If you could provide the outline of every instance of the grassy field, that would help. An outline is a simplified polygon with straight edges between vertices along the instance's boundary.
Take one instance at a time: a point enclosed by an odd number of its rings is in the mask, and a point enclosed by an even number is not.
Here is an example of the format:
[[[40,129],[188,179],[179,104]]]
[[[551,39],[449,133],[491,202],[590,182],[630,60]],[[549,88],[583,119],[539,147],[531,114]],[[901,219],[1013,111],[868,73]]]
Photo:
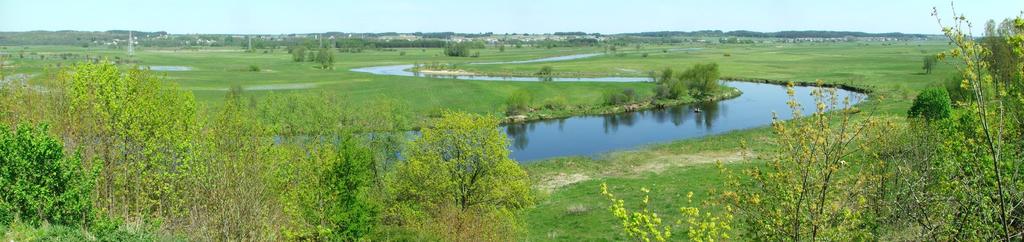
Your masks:
[[[561,95],[574,104],[596,104],[605,90],[636,89],[643,95],[651,95],[652,83],[565,83],[493,82],[386,76],[349,72],[350,68],[383,65],[438,62],[447,63],[519,60],[572,54],[603,52],[600,48],[508,48],[504,53],[493,49],[481,50],[481,58],[455,58],[442,56],[439,49],[401,49],[394,51],[365,51],[361,53],[338,53],[334,70],[315,70],[314,63],[294,63],[282,49],[272,53],[246,53],[233,49],[217,49],[194,51],[143,49],[136,55],[143,65],[190,66],[192,71],[162,72],[168,79],[194,91],[198,99],[215,108],[226,88],[235,85],[247,87],[309,87],[309,89],[252,91],[258,93],[289,91],[321,91],[346,95],[351,101],[393,99],[405,104],[413,116],[424,117],[445,109],[482,113],[501,113],[504,99],[516,90],[527,89],[535,94],[535,103]],[[607,209],[608,203],[599,193],[599,185],[606,181],[617,196],[635,204],[639,201],[641,187],[651,188],[654,210],[671,218],[685,202],[685,194],[692,190],[700,200],[706,190],[719,186],[721,177],[712,162],[724,160],[730,168],[738,169],[758,165],[756,156],[771,147],[771,132],[766,128],[755,128],[706,138],[653,145],[635,150],[610,153],[594,157],[567,157],[532,163],[526,167],[540,195],[538,205],[526,213],[530,240],[623,240],[618,223]],[[646,76],[649,71],[670,67],[681,70],[695,63],[717,62],[724,77],[812,81],[817,79],[866,87],[874,91],[871,98],[860,106],[867,115],[903,115],[918,91],[928,86],[939,85],[953,70],[943,63],[930,75],[922,74],[922,57],[945,50],[946,42],[931,42],[793,44],[678,46],[646,46],[639,50],[631,49],[591,58],[561,62],[462,66],[470,72],[503,74],[529,74],[549,65],[559,75],[616,76]],[[42,53],[85,53],[123,57],[123,51],[93,48],[31,46],[26,51]],[[15,60],[19,72],[41,73],[45,66],[55,64],[56,60]],[[247,72],[248,65],[258,65],[260,72]],[[751,145],[748,150],[740,150],[741,139]],[[692,47],[702,48],[695,50],[661,51]],[[22,47],[8,47],[8,52]]]

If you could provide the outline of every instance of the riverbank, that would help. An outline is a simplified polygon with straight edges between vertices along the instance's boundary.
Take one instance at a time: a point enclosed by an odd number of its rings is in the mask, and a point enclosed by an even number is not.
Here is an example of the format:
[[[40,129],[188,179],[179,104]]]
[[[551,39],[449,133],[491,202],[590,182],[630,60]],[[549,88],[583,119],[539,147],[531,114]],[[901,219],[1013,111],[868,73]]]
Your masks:
[[[502,124],[511,124],[528,122],[533,121],[559,119],[576,116],[589,115],[599,115],[623,113],[639,111],[683,105],[704,102],[715,102],[738,97],[742,95],[741,91],[732,87],[723,87],[723,91],[711,96],[700,99],[687,98],[681,99],[651,99],[619,105],[603,105],[605,104],[568,106],[563,108],[557,108],[543,107],[539,109],[535,109],[525,114],[508,116],[503,119]]]

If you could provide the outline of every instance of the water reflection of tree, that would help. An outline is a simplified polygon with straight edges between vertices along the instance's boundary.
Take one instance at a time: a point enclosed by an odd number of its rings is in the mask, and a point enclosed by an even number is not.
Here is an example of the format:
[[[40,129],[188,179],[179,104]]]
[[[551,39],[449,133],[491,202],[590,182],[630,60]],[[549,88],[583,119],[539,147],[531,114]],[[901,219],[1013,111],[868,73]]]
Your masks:
[[[606,134],[617,131],[620,126],[633,126],[637,120],[640,112],[627,112],[625,113],[613,114],[605,115],[603,124],[604,130]]]
[[[697,126],[700,127],[702,126],[706,129],[711,129],[713,125],[715,120],[718,118],[720,110],[718,109],[720,108],[719,103],[715,102],[705,102],[699,103],[694,105],[702,110],[693,116]]]
[[[528,124],[510,124],[506,126],[506,133],[512,141],[512,145],[518,150],[524,150],[528,146],[529,142],[528,135]]]

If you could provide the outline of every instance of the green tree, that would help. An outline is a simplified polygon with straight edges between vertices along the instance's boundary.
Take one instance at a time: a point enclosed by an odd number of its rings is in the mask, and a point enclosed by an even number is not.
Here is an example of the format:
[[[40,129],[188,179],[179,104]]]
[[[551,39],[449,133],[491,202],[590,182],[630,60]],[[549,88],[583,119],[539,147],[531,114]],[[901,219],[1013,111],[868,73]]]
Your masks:
[[[717,63],[710,63],[706,64],[696,64],[678,75],[679,82],[686,83],[693,92],[694,96],[703,97],[711,96],[720,89],[718,83],[720,75]]]
[[[373,152],[361,144],[356,136],[346,133],[341,133],[336,145],[318,141],[305,145],[307,148],[299,152],[307,155],[287,166],[286,171],[291,174],[288,188],[285,196],[289,207],[304,224],[288,232],[294,239],[307,238],[322,240],[351,241],[370,235],[375,226],[379,209],[370,194],[373,183]],[[317,137],[317,140],[334,139],[328,136]]]
[[[936,63],[936,57],[931,55],[923,57],[923,64],[922,68],[925,72],[925,74],[931,74],[933,70]]]
[[[928,88],[917,96],[908,112],[908,116],[913,117],[921,117],[927,120],[938,120],[950,117],[951,113],[951,100],[945,88]]]
[[[65,89],[60,94],[66,104],[60,106],[59,122],[62,135],[72,149],[81,150],[86,162],[93,161],[102,162],[97,189],[97,206],[108,215],[126,220],[156,217],[162,219],[169,225],[181,225],[190,220],[189,214],[197,200],[191,198],[201,193],[200,186],[205,164],[199,161],[200,140],[198,136],[199,129],[194,98],[189,91],[180,90],[174,83],[161,80],[147,71],[134,69],[122,71],[114,63],[106,62],[81,64],[64,69],[58,74],[58,80]]]
[[[333,69],[334,61],[335,63],[335,58],[333,52],[329,51],[329,49],[323,48],[318,51],[318,52],[316,56],[316,62],[320,64],[321,69]]]
[[[446,45],[443,53],[447,56],[456,57],[469,57],[471,53],[469,52],[469,48],[468,44],[462,43],[451,43]]]
[[[26,124],[19,125],[15,132],[7,126],[0,124],[0,225],[7,225],[16,219],[37,226],[44,222],[65,225],[88,225],[94,216],[92,198],[95,181],[95,170],[84,167],[78,154],[66,156],[60,141],[48,133],[48,126],[40,125],[36,127]]]
[[[292,54],[292,60],[296,62],[301,62],[305,61],[306,57],[306,48],[302,46],[297,46],[290,49],[290,53]]]
[[[494,117],[448,112],[432,127],[423,129],[420,136],[410,144],[406,161],[398,165],[391,187],[395,197],[400,204],[392,207],[409,207],[427,214],[429,221],[425,223],[433,227],[443,227],[437,233],[454,239],[489,238],[494,234],[508,234],[510,229],[515,228],[518,220],[515,212],[532,204],[529,179],[524,170],[513,160],[509,158],[509,139],[497,127],[500,121]],[[506,236],[502,236],[497,240],[514,240]],[[472,222],[467,224],[458,221]]]
[[[453,205],[465,210],[478,206],[492,206],[512,208],[521,208],[530,204],[529,181],[524,171],[515,161],[509,158],[508,138],[497,129],[499,121],[494,118],[476,115],[448,112],[433,127],[424,129],[420,137],[413,141],[409,149],[408,161],[398,168],[401,187],[409,189],[398,189],[402,193],[407,193],[409,198],[435,205]]]

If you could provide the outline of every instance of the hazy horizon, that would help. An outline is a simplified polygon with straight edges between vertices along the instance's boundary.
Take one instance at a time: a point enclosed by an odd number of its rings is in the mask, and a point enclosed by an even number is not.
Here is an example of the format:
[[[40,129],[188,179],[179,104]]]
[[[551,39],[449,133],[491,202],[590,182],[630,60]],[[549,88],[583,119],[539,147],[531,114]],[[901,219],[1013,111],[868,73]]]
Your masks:
[[[595,1],[570,0],[550,3],[533,1],[442,1],[431,3],[401,0],[358,2],[303,1],[299,3],[236,1],[205,3],[201,1],[187,0],[172,3],[160,2],[136,2],[120,0],[95,2],[60,0],[27,2],[8,0],[0,0],[0,31],[11,32],[43,30],[105,31],[110,30],[163,31],[174,34],[280,34],[333,32],[364,33],[398,32],[523,33],[583,32],[609,34],[662,31],[739,30],[766,32],[813,30],[879,33],[897,32],[913,34],[942,34],[930,12],[936,6],[944,19],[951,19],[950,2],[938,0],[829,2],[794,0],[767,2],[742,2],[639,0],[623,4],[603,0]],[[994,1],[956,1],[956,10],[975,22],[974,30],[979,31],[985,21],[1021,15],[1018,9],[1024,7],[1024,1],[998,0]]]

